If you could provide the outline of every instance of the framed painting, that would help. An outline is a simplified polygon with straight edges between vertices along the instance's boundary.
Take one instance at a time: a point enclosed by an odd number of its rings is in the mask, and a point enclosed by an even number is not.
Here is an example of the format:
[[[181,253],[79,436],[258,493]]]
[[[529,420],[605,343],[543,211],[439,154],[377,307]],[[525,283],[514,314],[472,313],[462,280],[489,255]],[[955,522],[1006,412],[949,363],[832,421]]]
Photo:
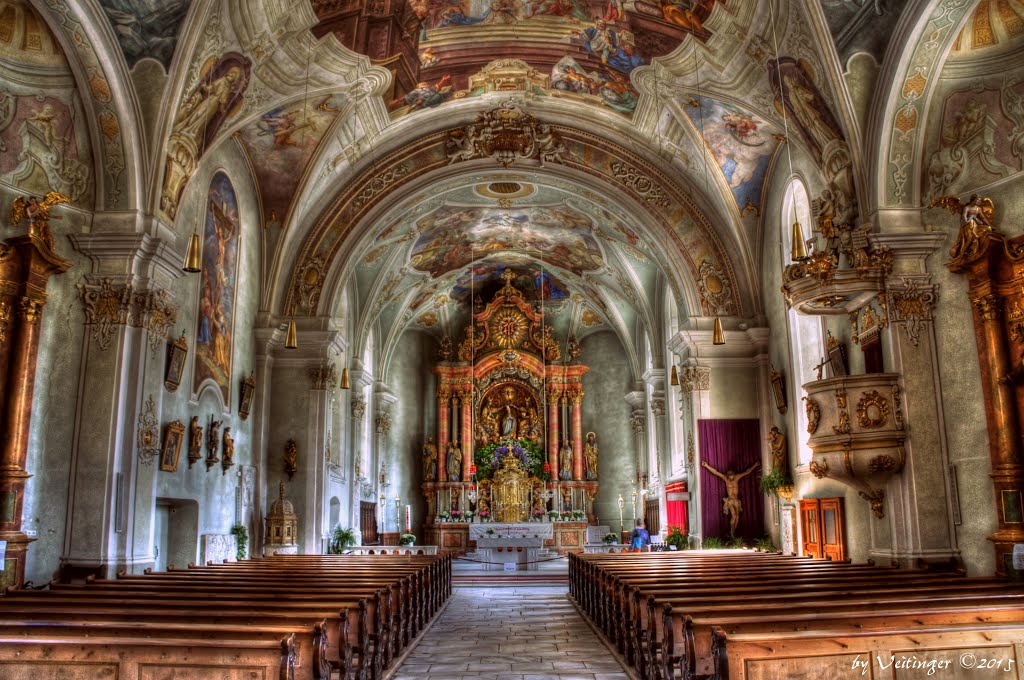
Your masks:
[[[179,339],[172,343],[169,348],[169,353],[167,367],[165,375],[165,388],[170,392],[175,392],[178,388],[180,384],[184,368],[188,350],[188,344],[184,331]]]
[[[184,424],[180,421],[173,421],[166,426],[160,463],[160,467],[161,471],[175,472],[177,467],[184,435]]]

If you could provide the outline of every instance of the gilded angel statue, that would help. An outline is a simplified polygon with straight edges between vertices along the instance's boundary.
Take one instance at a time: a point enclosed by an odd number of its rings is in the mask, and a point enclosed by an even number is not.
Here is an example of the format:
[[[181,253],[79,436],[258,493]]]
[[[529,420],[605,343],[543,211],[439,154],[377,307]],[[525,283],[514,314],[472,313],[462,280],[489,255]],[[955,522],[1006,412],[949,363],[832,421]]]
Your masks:
[[[973,194],[964,205],[956,196],[944,196],[934,199],[929,207],[944,207],[952,213],[960,215],[961,221],[957,239],[950,251],[953,261],[966,261],[975,259],[984,251],[988,242],[988,235],[992,232],[995,209],[991,199]]]
[[[58,204],[70,204],[70,198],[58,192],[51,191],[46,194],[41,202],[36,196],[17,197],[12,204],[10,219],[11,226],[17,226],[24,219],[29,219],[29,236],[41,238],[51,251],[55,245],[52,233],[48,223],[52,207]],[[61,219],[58,215],[52,219]]]

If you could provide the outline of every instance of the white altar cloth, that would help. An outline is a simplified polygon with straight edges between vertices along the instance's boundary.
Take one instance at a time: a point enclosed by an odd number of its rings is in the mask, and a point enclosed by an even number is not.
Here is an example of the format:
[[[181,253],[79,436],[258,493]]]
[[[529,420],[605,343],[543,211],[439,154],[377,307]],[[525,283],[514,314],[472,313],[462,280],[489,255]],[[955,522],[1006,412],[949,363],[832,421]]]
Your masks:
[[[544,538],[536,538],[530,537],[482,537],[477,540],[477,553],[482,557],[485,571],[504,571],[506,564],[515,564],[515,570],[537,570],[539,553],[543,546]]]
[[[514,524],[494,523],[469,523],[469,540],[477,540],[481,538],[504,537],[514,537],[529,538],[538,537],[542,539],[553,539],[553,523],[518,523]]]

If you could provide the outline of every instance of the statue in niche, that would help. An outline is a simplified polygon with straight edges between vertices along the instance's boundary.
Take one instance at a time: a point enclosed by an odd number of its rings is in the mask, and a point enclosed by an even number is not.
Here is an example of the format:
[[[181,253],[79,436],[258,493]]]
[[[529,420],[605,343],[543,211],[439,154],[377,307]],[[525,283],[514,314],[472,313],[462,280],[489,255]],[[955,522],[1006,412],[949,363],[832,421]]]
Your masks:
[[[447,458],[446,462],[448,481],[461,481],[462,463],[462,454],[460,448],[453,442],[449,442],[446,453]]]
[[[433,482],[437,480],[437,464],[438,452],[432,436],[428,436],[427,440],[424,446],[423,453],[424,475],[424,481]]]
[[[565,440],[559,454],[559,479],[564,480],[572,480],[572,448],[571,441]]]
[[[221,443],[221,438],[220,429],[223,421],[215,421],[211,416],[211,422],[208,430],[207,439],[207,463],[216,463],[220,460],[218,455]]]
[[[476,506],[477,515],[481,517],[488,517],[490,513],[491,480],[484,480],[480,482],[479,489],[479,494]]]
[[[546,502],[545,491],[546,491],[545,484],[541,479],[534,478],[533,483],[533,506],[534,514],[538,514],[538,510],[542,515],[545,511]]]
[[[587,480],[593,481],[598,479],[598,448],[596,442],[596,433],[590,431],[586,436],[586,442],[584,448],[585,476]]]
[[[723,480],[726,486],[726,495],[723,499],[723,515],[729,517],[730,527],[730,536],[734,536],[742,510],[742,506],[738,496],[739,492],[739,481],[751,473],[760,465],[756,462],[742,473],[737,473],[728,469],[724,474],[704,461],[700,464],[715,476]]]
[[[504,408],[505,412],[505,416],[502,422],[502,437],[509,438],[515,438],[516,434],[516,419],[511,402],[506,402]],[[506,397],[509,398],[513,392],[509,388],[506,392]]]

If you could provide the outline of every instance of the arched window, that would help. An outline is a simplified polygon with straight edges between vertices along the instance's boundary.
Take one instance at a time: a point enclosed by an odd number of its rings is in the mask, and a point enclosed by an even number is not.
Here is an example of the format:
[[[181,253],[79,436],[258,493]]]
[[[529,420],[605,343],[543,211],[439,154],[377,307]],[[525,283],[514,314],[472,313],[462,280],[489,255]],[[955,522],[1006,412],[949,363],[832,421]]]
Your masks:
[[[787,318],[789,345],[791,394],[795,395],[794,402],[799,436],[793,438],[797,443],[799,464],[806,464],[811,460],[812,452],[804,435],[807,431],[807,417],[801,399],[804,395],[801,385],[816,377],[815,368],[821,361],[824,355],[823,321],[820,317],[800,314],[790,308]],[[781,256],[783,263],[789,264],[791,260],[793,230],[792,225],[795,220],[800,223],[805,239],[810,237],[812,224],[809,198],[804,184],[798,179],[793,179],[787,189],[783,203],[782,218],[780,222],[782,251]]]

